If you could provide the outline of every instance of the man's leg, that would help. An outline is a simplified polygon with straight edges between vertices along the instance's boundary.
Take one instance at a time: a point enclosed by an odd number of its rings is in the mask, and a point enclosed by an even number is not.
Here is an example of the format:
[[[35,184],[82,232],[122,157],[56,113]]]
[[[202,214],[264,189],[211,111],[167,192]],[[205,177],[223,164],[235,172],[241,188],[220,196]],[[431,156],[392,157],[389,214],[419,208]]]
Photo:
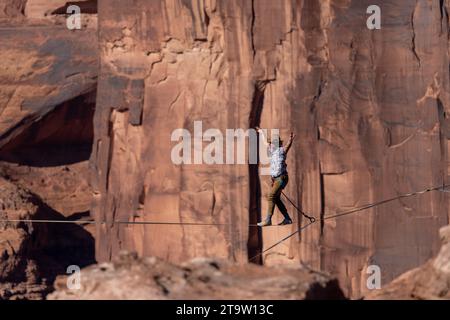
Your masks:
[[[284,218],[284,220],[278,225],[283,225],[292,224],[292,221],[284,204],[281,199],[281,195],[282,191],[286,186],[289,180],[287,175],[282,177],[281,178],[281,188],[279,197],[277,198],[276,205],[282,214]]]
[[[274,213],[275,206],[277,201],[280,197],[282,189],[282,183],[281,179],[277,178],[274,182],[271,190],[267,197],[268,203],[268,207],[266,217],[264,221],[258,224],[260,226],[267,226],[271,225],[271,220]]]
[[[291,220],[287,210],[284,204],[279,196],[275,203],[278,208],[286,220]]]

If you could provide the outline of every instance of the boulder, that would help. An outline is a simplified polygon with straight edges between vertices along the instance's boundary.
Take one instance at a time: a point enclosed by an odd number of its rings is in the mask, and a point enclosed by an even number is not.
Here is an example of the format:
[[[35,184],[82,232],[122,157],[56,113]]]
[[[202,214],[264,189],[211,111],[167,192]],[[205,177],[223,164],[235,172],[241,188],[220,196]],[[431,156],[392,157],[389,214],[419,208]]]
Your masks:
[[[72,281],[64,276],[58,277],[55,283],[56,290],[48,296],[48,300],[165,300],[169,299],[194,300],[213,300],[217,299],[234,300],[245,300],[250,299],[267,300],[345,299],[336,279],[326,275],[298,267],[267,268],[252,264],[236,265],[226,260],[203,258],[197,258],[179,265],[174,265],[154,257],[139,258],[133,253],[121,252],[113,261],[92,266],[81,270],[80,276],[80,289],[69,289],[67,283]]]
[[[441,248],[436,257],[432,259],[422,266],[409,271],[403,274],[385,286],[383,286],[381,290],[377,290],[367,295],[366,299],[373,300],[428,300],[450,299],[450,226],[441,228],[440,233],[442,244]]]

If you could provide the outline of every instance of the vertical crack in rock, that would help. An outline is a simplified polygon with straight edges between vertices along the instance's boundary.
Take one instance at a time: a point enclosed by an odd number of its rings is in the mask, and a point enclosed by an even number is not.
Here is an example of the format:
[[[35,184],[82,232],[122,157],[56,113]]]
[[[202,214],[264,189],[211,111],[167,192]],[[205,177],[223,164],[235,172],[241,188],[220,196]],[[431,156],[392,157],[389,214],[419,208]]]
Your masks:
[[[211,19],[208,13],[206,6],[203,6],[203,10],[205,19],[206,32],[208,35],[208,31],[210,24],[210,19]]]
[[[322,170],[320,167],[320,236],[322,237],[324,233],[324,229],[325,223],[324,219],[325,217],[325,194],[324,177],[324,173],[323,175]]]
[[[442,185],[446,185],[446,177],[447,175],[444,168],[446,168],[446,162],[448,151],[446,147],[446,141],[449,135],[449,121],[448,121],[444,106],[441,100],[438,97],[437,102],[438,113],[439,125],[439,141],[440,145],[441,165],[442,169],[443,167],[442,178]]]
[[[105,177],[105,189],[109,191],[109,179],[112,162],[113,153],[114,147],[114,139],[113,122],[112,115],[113,117],[113,112],[112,109],[109,116],[108,125],[108,135],[110,140],[110,144],[108,150],[108,154],[107,171]]]
[[[253,54],[253,58],[255,58],[256,54],[255,37],[255,28],[256,18],[255,1],[257,0],[252,0],[252,16],[250,34],[251,32],[251,42]]]
[[[259,170],[257,164],[249,164],[249,189],[250,193],[249,202],[249,224],[254,225],[261,219],[261,187],[259,177]],[[269,81],[257,81],[255,85],[251,109],[249,117],[249,127],[252,128],[259,126],[261,120],[261,116],[264,103],[265,88],[268,82]],[[260,228],[249,227],[248,245],[247,243],[248,251],[248,257],[249,259],[261,253],[262,249],[262,233]],[[257,259],[249,260],[254,263],[262,264],[262,258],[260,254]]]
[[[444,31],[444,25],[446,28],[447,33],[448,31],[448,12],[446,7],[445,0],[440,0],[440,10],[441,26],[441,30],[440,34],[441,36]]]
[[[447,13],[446,11],[445,4],[445,0],[440,0],[440,9],[439,7],[440,11],[441,25],[441,32],[442,30],[442,22]]]
[[[320,192],[320,236],[322,237],[324,232],[325,220],[324,222],[325,214],[325,195],[324,176],[323,169],[319,159],[319,176],[320,182],[319,180]],[[317,141],[321,141],[320,131],[318,127],[317,128]],[[320,84],[318,94],[320,97],[321,90],[321,86]],[[315,99],[316,101],[316,96]],[[315,104],[314,102],[313,105]]]
[[[413,11],[411,15],[411,19],[412,37],[412,51],[418,63],[419,67],[421,67],[421,61],[419,56],[416,50],[416,39],[415,26],[414,22],[416,10],[417,8],[418,3],[416,0],[416,4]]]

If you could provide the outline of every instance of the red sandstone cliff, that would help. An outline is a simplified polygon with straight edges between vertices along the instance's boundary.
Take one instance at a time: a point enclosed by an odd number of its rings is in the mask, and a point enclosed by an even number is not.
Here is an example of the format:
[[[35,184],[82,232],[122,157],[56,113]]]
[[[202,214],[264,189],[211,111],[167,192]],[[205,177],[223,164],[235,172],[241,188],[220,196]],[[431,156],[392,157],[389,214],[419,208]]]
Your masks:
[[[101,225],[97,230],[97,255],[100,260],[107,260],[122,249],[136,250],[142,255],[156,255],[172,261],[180,261],[196,256],[217,256],[241,262],[296,229],[302,221],[298,218],[292,227],[266,229],[261,233],[249,227],[266,208],[259,196],[268,190],[268,179],[258,177],[257,168],[245,166],[173,165],[170,160],[170,133],[177,128],[192,129],[194,120],[202,120],[204,128],[248,128],[257,125],[264,128],[280,128],[285,135],[291,130],[299,134],[288,163],[291,179],[286,193],[307,212],[318,218],[404,193],[442,184],[447,178],[447,153],[449,93],[448,20],[447,1],[382,1],[382,30],[371,31],[366,28],[366,9],[374,1],[273,1],[269,0],[237,1],[180,0],[151,2],[99,1],[99,33],[101,65],[95,121],[94,151],[91,158],[94,195],[93,213],[97,220],[164,221],[228,223],[223,227]],[[358,296],[365,291],[365,266],[377,263],[382,269],[384,280],[388,281],[404,271],[429,259],[438,249],[437,229],[448,222],[448,199],[443,193],[436,192],[383,205],[365,212],[318,224],[265,254],[265,264],[304,262],[316,268],[337,273],[347,294]]]
[[[98,45],[95,13],[83,14],[83,28],[74,32],[67,29],[65,16],[60,14],[60,9],[66,6],[66,1],[19,0],[0,0],[0,219],[28,219],[75,220],[89,219],[92,196],[88,180],[88,161],[92,147],[93,128],[92,121],[95,107],[98,67]],[[0,222],[0,299],[30,299],[43,298],[52,288],[53,282],[57,274],[65,273],[69,264],[84,266],[95,262],[93,228],[81,225],[49,225],[34,223]],[[93,1],[82,1],[87,4]]]
[[[450,225],[439,230],[442,242],[442,246],[437,256],[422,266],[409,271],[403,274],[390,283],[386,285],[380,290],[375,291],[369,294],[365,299],[391,300],[395,299],[400,300],[407,300],[411,299],[422,300],[427,300],[450,299]]]
[[[268,178],[259,176],[258,167],[245,165],[174,165],[171,161],[171,133],[180,127],[193,131],[193,122],[202,120],[204,129],[254,128],[280,128],[283,136],[293,130],[299,135],[288,159],[290,181],[286,193],[306,212],[320,222],[264,254],[260,262],[267,265],[307,263],[312,268],[336,274],[345,293],[355,298],[366,294],[366,266],[375,264],[381,267],[384,284],[435,255],[439,249],[438,229],[449,221],[448,194],[433,192],[393,202],[334,220],[322,220],[333,213],[448,182],[449,96],[449,1],[408,1],[392,0],[380,1],[383,29],[370,31],[366,26],[368,0],[157,0],[107,0],[79,1],[84,10],[82,30],[70,31],[66,29],[64,11],[69,1],[27,0],[20,1],[0,0],[0,173],[12,183],[34,195],[59,214],[74,219],[92,214],[99,224],[95,233],[97,260],[108,261],[124,249],[177,262],[200,256],[222,258],[243,263],[307,222],[296,216],[294,226],[259,230],[251,226],[267,208],[263,196],[269,190]],[[115,225],[112,220],[189,222],[227,224],[222,226]]]

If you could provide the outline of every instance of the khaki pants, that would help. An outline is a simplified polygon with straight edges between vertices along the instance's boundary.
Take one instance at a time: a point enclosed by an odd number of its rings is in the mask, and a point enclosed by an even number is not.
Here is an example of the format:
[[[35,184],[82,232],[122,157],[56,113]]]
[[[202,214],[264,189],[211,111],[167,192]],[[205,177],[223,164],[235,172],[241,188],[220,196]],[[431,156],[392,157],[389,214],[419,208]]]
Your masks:
[[[289,215],[285,206],[281,199],[281,195],[282,191],[286,186],[288,182],[288,175],[282,175],[282,176],[272,179],[273,185],[272,183],[272,188],[270,192],[267,197],[268,202],[268,206],[266,220],[271,220],[274,213],[275,206],[277,206],[280,211],[283,215],[285,219],[290,219]]]

